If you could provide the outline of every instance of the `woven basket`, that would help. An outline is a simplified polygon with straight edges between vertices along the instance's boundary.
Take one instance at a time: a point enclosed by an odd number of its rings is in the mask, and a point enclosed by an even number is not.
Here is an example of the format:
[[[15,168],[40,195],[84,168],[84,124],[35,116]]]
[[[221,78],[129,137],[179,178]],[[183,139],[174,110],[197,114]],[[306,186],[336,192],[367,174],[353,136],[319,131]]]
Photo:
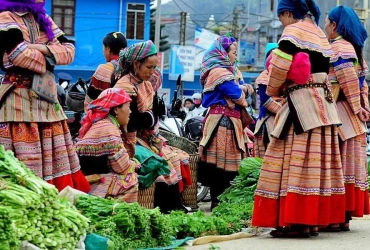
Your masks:
[[[149,188],[145,188],[140,185],[139,184],[138,198],[138,202],[140,206],[149,209],[153,209],[154,207],[154,196],[155,186],[155,182],[153,182],[153,183]]]
[[[197,145],[192,142],[184,137],[180,137],[173,133],[164,130],[160,130],[160,134],[167,140],[166,144],[177,148],[182,150],[189,154],[190,158],[189,160],[190,164],[190,168],[192,179],[192,186],[185,188],[182,194],[184,205],[188,206],[194,209],[197,209],[197,168],[198,162],[200,158],[198,152]]]

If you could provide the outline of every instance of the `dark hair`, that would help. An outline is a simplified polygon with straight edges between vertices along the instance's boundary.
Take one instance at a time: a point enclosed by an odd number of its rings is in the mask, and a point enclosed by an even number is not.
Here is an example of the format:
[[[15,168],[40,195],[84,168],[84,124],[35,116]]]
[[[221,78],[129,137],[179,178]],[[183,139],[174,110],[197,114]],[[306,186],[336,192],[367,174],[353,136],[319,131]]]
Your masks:
[[[193,105],[193,100],[189,98],[188,98],[186,99],[185,99],[184,103],[186,103],[188,101],[192,103]]]
[[[105,47],[109,47],[112,53],[113,53],[116,55],[118,55],[121,49],[123,49],[127,47],[127,41],[125,37],[122,33],[118,32],[110,32],[104,37],[103,42],[103,43]]]
[[[351,43],[355,50],[356,55],[358,60],[358,62],[362,69],[364,68],[363,61],[363,52],[362,48],[358,45],[356,45],[352,42],[350,40],[352,39],[349,39],[345,36],[342,35],[343,38]],[[330,23],[331,23],[335,22],[333,21],[329,19]]]
[[[130,73],[135,73],[134,70],[134,63],[127,63],[126,65],[122,65],[120,66],[124,69],[123,70],[119,75],[112,74],[111,81],[111,86],[114,86],[120,78],[121,78],[126,75]],[[156,54],[158,53],[151,55],[141,59],[137,60],[135,61],[137,61],[141,64],[147,61],[149,57],[158,55]]]

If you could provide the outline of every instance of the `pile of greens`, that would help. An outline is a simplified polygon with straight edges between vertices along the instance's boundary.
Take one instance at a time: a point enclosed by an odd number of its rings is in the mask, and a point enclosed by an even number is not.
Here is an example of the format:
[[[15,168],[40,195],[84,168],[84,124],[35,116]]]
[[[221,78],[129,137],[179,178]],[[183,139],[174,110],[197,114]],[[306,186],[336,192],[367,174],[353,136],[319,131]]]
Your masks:
[[[262,164],[262,159],[258,158],[245,158],[241,163],[238,171],[239,175],[235,178],[230,187],[219,197],[220,203],[213,211],[211,216],[206,216],[201,211],[190,215],[182,212],[175,211],[170,214],[171,225],[176,233],[178,238],[183,238],[186,236],[198,237],[208,235],[226,235],[238,232],[243,228],[248,227],[253,210],[254,192],[256,188]]]
[[[162,214],[158,208],[154,209],[147,209],[143,208],[136,203],[126,203],[114,200],[91,196],[80,196],[76,203],[76,207],[87,217],[91,220],[89,233],[94,233],[109,238],[111,243],[107,249],[120,250],[146,248],[169,245],[173,234],[172,228],[170,226],[169,217]]]
[[[20,241],[27,241],[36,246],[42,249],[74,249],[77,243],[81,238],[88,227],[88,219],[83,216],[65,200],[60,200],[57,196],[57,192],[56,188],[36,176],[21,162],[16,159],[12,151],[6,151],[2,145],[0,145],[0,240],[2,249],[19,249]]]

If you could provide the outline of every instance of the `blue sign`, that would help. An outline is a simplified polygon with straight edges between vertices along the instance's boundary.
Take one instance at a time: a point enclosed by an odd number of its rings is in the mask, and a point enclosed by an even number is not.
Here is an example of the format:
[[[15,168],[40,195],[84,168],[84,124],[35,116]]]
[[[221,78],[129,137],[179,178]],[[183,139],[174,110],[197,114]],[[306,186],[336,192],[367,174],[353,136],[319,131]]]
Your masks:
[[[169,80],[176,80],[181,73],[181,77],[182,81],[186,81],[193,82],[194,80],[194,67],[195,51],[195,47],[193,46],[188,46],[172,45],[171,48],[170,55],[169,78]]]
[[[256,46],[254,42],[250,42],[242,41],[240,43],[240,48],[239,52],[240,52],[239,58],[240,64],[246,64],[251,65],[255,64],[255,56],[256,58],[255,46]]]

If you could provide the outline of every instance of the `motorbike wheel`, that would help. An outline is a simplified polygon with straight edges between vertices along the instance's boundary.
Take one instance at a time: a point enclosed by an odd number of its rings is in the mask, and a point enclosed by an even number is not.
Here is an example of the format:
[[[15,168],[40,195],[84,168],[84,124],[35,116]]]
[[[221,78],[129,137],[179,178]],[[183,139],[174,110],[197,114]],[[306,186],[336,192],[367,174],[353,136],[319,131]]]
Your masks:
[[[203,186],[198,181],[197,186],[197,202],[201,202],[207,195],[209,190],[209,187]]]

